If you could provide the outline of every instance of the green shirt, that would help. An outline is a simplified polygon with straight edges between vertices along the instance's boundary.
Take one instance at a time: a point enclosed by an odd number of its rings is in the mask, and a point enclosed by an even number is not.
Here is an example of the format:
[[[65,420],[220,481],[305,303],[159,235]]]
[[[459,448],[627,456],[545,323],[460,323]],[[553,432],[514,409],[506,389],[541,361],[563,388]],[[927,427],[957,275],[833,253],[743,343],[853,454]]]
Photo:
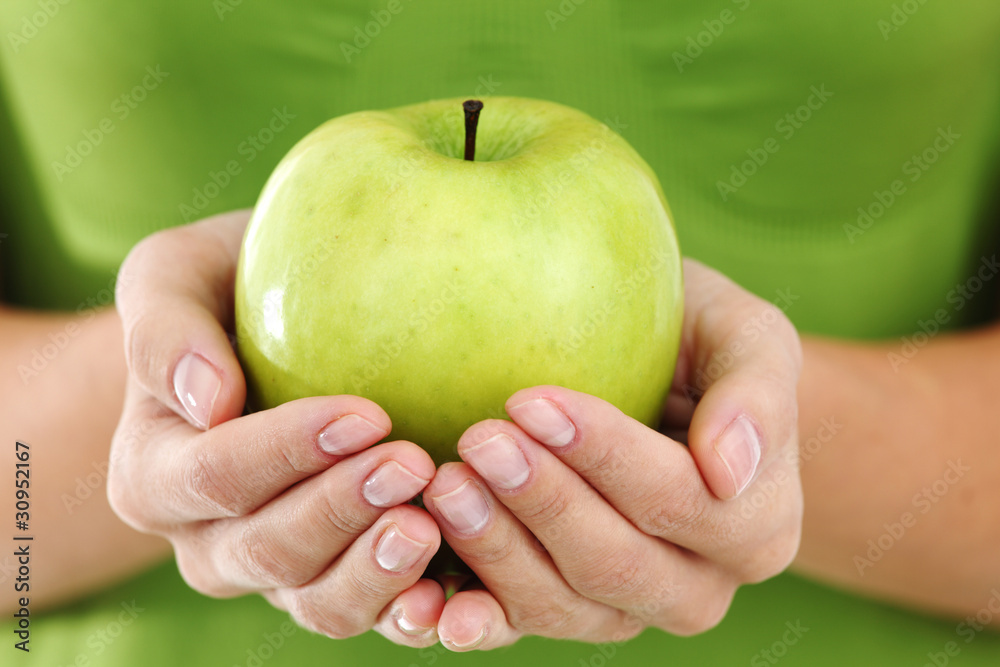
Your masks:
[[[934,318],[949,327],[978,323],[990,314],[996,215],[993,198],[1000,155],[1000,6],[992,0],[809,3],[794,0],[516,1],[493,3],[386,0],[348,2],[235,0],[131,4],[109,0],[8,0],[0,5],[0,136],[4,165],[0,188],[0,263],[4,301],[44,308],[75,309],[101,302],[128,248],[152,231],[252,203],[271,169],[296,140],[326,119],[351,111],[396,106],[434,98],[497,94],[549,99],[582,109],[621,132],[657,171],[675,215],[682,248],[781,306],[801,330],[854,338],[900,337],[918,331]],[[704,635],[681,640],[652,629],[628,644],[598,646],[533,639],[470,660],[436,648],[419,651],[397,647],[373,634],[342,642],[310,635],[255,595],[218,602],[187,589],[171,563],[70,607],[34,618],[31,650],[18,665],[413,665],[545,663],[556,665],[844,665],[998,664],[1000,639],[969,624],[935,621],[786,575],[740,590],[724,623]],[[990,614],[991,591],[983,590],[983,609]]]

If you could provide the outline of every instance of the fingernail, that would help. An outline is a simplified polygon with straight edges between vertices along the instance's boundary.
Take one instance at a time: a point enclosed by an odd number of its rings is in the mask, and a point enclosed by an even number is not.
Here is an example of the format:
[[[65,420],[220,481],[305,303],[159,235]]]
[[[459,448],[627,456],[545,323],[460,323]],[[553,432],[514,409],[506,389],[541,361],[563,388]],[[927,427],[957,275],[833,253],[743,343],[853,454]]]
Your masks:
[[[434,631],[435,627],[424,627],[413,623],[401,608],[396,608],[391,615],[398,630],[406,635],[414,637],[419,637],[427,635]]]
[[[384,531],[376,547],[376,560],[383,569],[393,572],[402,572],[413,566],[425,553],[430,545],[413,540],[407,536],[394,524],[390,524],[389,528]]]
[[[476,533],[487,523],[489,516],[489,510],[486,501],[478,487],[472,481],[467,481],[456,489],[448,493],[433,498],[440,512],[453,528],[457,532],[468,535]]]
[[[483,643],[486,636],[486,629],[484,626],[478,635],[472,641],[464,643],[459,643],[453,640],[446,640],[453,648],[462,651],[468,651],[476,648]]]
[[[318,443],[321,449],[330,454],[338,455],[352,453],[368,444],[379,440],[386,435],[385,430],[376,426],[358,415],[348,414],[329,423],[321,432],[318,437]]]
[[[189,353],[180,360],[175,369],[173,377],[173,385],[176,396],[194,423],[201,428],[206,429],[210,426],[213,407],[221,388],[221,379],[214,367],[198,354]]]
[[[522,452],[511,437],[505,434],[497,434],[481,443],[463,451],[463,458],[491,483],[503,489],[514,489],[526,481],[530,472],[528,464]]]
[[[383,508],[392,507],[408,501],[427,485],[430,480],[420,478],[393,460],[380,465],[366,480],[363,484],[363,495],[367,502],[374,506]]]
[[[576,430],[574,425],[565,414],[550,401],[543,399],[535,399],[510,408],[508,412],[513,419],[533,437],[549,447],[562,447],[570,443],[575,438]]]
[[[732,480],[734,489],[733,497],[739,495],[747,486],[753,478],[761,455],[761,446],[760,437],[757,430],[745,415],[740,415],[726,428],[716,441],[715,448],[726,467]]]

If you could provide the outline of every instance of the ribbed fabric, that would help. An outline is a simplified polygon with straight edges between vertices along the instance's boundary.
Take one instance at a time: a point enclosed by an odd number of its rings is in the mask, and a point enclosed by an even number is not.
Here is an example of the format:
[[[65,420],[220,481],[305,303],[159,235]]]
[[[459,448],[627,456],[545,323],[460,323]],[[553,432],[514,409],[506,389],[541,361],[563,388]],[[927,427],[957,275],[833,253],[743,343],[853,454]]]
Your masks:
[[[770,300],[792,295],[786,312],[803,330],[859,339],[904,335],[943,308],[954,326],[977,322],[993,307],[994,280],[958,308],[954,293],[994,251],[1000,135],[1000,7],[994,0],[917,3],[683,0],[444,2],[400,0],[401,11],[386,18],[387,2],[299,0],[148,3],[9,0],[0,5],[3,168],[0,256],[4,300],[34,307],[73,309],[105,289],[130,246],[152,231],[253,203],[270,170],[293,143],[327,118],[359,109],[391,107],[441,97],[496,94],[546,98],[580,108],[618,129],[658,172],[674,214],[683,248]],[[596,647],[536,640],[474,659],[394,647],[375,635],[337,643],[299,631],[275,639],[286,617],[255,597],[216,602],[192,593],[169,564],[80,604],[36,619],[37,641],[21,663],[48,667],[86,656],[98,665],[543,664],[698,665],[771,664],[763,655],[797,623],[809,630],[783,648],[782,665],[919,664],[954,640],[964,666],[996,664],[1000,641],[986,634],[960,635],[954,624],[934,622],[787,576],[740,591],[724,624],[700,638],[678,640],[653,631],[624,646]],[[111,644],[96,639],[133,599],[143,610]],[[924,170],[913,160],[933,158]]]

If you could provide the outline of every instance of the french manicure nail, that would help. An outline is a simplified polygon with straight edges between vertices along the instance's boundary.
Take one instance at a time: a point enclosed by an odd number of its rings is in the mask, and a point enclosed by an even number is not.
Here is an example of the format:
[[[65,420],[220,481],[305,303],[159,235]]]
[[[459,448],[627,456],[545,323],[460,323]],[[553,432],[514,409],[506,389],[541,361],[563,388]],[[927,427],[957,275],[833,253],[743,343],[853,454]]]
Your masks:
[[[468,535],[476,533],[487,523],[489,516],[489,510],[485,499],[480,490],[471,480],[467,481],[453,491],[433,498],[440,512],[453,528],[457,532]]]
[[[390,524],[381,537],[377,545],[375,554],[378,564],[384,569],[391,572],[402,572],[413,566],[427,551],[430,545],[416,541],[405,535],[396,524]]]
[[[180,360],[175,369],[173,377],[173,385],[176,396],[193,422],[202,429],[207,429],[211,422],[212,411],[221,388],[221,379],[214,367],[198,354],[189,353]]]
[[[739,495],[747,486],[754,477],[761,454],[761,443],[758,431],[745,415],[741,415],[732,421],[715,442],[715,449],[725,465],[733,483],[734,492],[733,497]]]
[[[543,399],[535,399],[510,408],[508,412],[512,418],[532,436],[547,446],[556,448],[568,445],[576,437],[576,428],[566,415],[550,401]]]
[[[386,435],[385,430],[376,426],[358,415],[347,414],[329,423],[321,432],[318,437],[318,443],[321,449],[330,454],[339,455],[353,453],[368,444],[377,441]]]
[[[481,443],[463,451],[463,458],[491,483],[503,489],[514,489],[526,481],[530,472],[529,466],[522,452],[513,439],[505,434],[497,434]]]
[[[387,508],[401,504],[411,499],[428,484],[429,480],[421,478],[394,461],[389,461],[378,467],[364,482],[362,493],[367,502],[377,507]]]

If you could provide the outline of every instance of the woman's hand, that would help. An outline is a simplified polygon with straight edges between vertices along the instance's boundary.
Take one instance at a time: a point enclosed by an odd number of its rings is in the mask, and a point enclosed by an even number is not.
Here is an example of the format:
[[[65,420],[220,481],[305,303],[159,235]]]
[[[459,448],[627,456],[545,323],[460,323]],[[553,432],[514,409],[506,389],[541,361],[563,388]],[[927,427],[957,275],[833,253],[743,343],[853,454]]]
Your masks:
[[[290,402],[274,409],[242,417],[246,384],[226,331],[232,329],[233,282],[239,249],[248,214],[240,211],[156,234],[137,245],[122,267],[117,302],[124,328],[129,377],[123,414],[113,442],[108,484],[110,502],[118,515],[137,530],[166,536],[173,544],[182,576],[197,591],[220,598],[258,591],[306,627],[332,637],[347,637],[375,628],[395,642],[424,647],[437,641],[434,627],[445,598],[439,584],[419,578],[441,542],[438,528],[426,511],[404,504],[423,490],[436,471],[431,458],[413,443],[397,442],[370,447],[390,432],[390,418],[373,402],[350,396],[315,397]]]
[[[485,588],[458,592],[446,602],[438,623],[438,635],[451,650],[487,649],[508,644],[527,634],[601,642],[625,640],[652,626],[679,635],[709,630],[722,619],[738,586],[767,579],[788,567],[797,550],[801,533],[802,495],[798,474],[796,387],[802,362],[797,333],[779,310],[695,261],[685,262],[686,310],[677,373],[664,411],[665,428],[678,437],[674,440],[633,420],[599,398],[547,385],[521,390],[506,403],[512,423],[495,419],[474,425],[462,436],[457,449],[465,462],[443,465],[422,496],[447,541],[474,571]]]

